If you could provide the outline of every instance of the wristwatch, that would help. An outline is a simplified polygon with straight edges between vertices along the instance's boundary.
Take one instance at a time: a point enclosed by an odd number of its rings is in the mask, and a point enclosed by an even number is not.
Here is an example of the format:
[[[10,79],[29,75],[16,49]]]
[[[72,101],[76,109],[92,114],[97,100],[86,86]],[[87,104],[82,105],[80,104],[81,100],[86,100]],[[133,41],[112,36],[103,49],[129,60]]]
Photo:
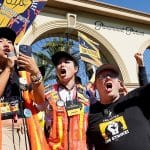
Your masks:
[[[30,75],[31,79],[31,81],[34,85],[35,84],[41,83],[43,78],[41,72],[39,72],[35,75],[30,74],[32,75]]]

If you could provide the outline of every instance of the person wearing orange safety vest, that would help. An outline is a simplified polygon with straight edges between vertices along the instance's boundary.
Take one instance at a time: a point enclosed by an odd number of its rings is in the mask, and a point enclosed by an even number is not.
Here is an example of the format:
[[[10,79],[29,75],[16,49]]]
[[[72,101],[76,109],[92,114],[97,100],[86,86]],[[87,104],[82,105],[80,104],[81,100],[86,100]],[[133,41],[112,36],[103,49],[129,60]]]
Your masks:
[[[45,101],[44,88],[42,81],[42,76],[34,60],[30,57],[21,53],[17,57],[14,44],[16,37],[16,33],[11,29],[7,27],[0,27],[0,149],[4,150],[8,149],[15,150],[48,150],[49,148],[46,139],[38,121],[37,113],[35,108],[33,104],[35,103],[40,104]]]
[[[88,117],[89,107],[89,101],[85,94],[85,89],[81,84],[77,84],[75,78],[76,80],[76,74],[78,71],[78,66],[79,68],[77,61],[73,56],[68,53],[63,51],[59,51],[52,55],[52,61],[56,69],[57,81],[58,83],[52,86],[51,90],[46,93],[47,101],[47,105],[45,105],[43,103],[43,107],[47,107],[46,112],[46,124],[45,131],[49,145],[52,150],[85,150],[87,149],[86,140],[86,134]]]

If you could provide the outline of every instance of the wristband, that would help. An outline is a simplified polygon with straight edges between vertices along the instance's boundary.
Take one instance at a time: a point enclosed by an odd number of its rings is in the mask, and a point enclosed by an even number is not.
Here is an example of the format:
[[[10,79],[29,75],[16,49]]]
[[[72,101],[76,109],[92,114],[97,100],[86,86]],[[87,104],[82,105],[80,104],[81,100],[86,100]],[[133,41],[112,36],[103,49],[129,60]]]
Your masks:
[[[31,79],[31,82],[35,84],[41,83],[43,78],[41,72],[39,72],[35,75],[30,74],[32,75],[30,75]]]

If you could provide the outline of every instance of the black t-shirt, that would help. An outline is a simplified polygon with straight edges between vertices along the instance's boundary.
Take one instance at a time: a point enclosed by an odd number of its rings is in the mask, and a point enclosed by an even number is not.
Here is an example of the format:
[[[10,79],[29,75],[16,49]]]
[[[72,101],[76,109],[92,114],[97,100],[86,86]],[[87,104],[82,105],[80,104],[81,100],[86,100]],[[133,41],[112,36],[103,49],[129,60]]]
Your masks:
[[[95,148],[97,150],[150,150],[150,125],[148,121],[150,117],[150,110],[149,106],[150,106],[149,102],[150,98],[150,84],[147,85],[142,87],[135,90],[134,90],[125,96],[124,97],[120,97],[116,102],[109,105],[102,105],[99,101],[95,104],[91,105],[90,109],[89,120],[89,124],[87,132],[87,140],[89,144],[89,150],[92,144]]]
[[[10,112],[9,108],[11,107],[9,106],[15,106],[16,109],[18,107],[19,110],[14,113],[17,113],[19,117],[22,117],[22,112],[21,110],[23,106],[23,102],[21,96],[21,94],[19,86],[19,80],[18,80],[19,78],[17,72],[17,71],[15,68],[14,70],[11,74],[5,89],[3,94],[0,98],[2,104],[3,102],[3,106],[2,110],[5,110],[3,114],[2,112],[2,119],[8,119],[13,118],[13,116],[14,112]],[[9,111],[5,113],[6,110],[7,110]],[[5,105],[5,109],[4,107]]]
[[[14,70],[11,74],[5,89],[3,95],[5,98],[10,98],[16,96],[20,96],[19,85],[19,78],[16,70]]]

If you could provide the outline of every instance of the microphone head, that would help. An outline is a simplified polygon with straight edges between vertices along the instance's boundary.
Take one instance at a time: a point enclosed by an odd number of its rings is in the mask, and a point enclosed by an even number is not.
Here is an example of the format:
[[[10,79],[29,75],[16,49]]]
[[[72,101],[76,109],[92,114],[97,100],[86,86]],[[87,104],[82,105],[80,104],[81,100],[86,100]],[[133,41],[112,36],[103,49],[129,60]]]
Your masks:
[[[10,52],[7,54],[7,57],[11,57],[16,56],[16,55],[14,51]]]

